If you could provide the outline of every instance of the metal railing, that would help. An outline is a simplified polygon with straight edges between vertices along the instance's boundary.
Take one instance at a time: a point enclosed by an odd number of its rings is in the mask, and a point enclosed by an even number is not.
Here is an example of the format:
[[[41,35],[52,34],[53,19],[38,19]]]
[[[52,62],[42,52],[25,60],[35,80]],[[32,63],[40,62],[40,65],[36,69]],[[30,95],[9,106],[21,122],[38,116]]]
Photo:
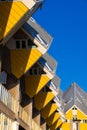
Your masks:
[[[16,101],[12,96],[3,85],[0,84],[0,100],[10,109],[15,113],[16,111],[17,102]]]
[[[13,124],[12,120],[11,120],[2,113],[0,113],[0,130],[13,130]]]

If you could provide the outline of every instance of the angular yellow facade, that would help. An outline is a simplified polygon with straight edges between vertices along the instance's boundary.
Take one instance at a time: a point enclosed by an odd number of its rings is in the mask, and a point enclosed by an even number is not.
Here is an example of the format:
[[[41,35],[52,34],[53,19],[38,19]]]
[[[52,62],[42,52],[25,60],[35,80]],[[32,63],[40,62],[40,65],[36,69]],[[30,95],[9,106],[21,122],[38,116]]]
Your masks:
[[[79,109],[77,109],[77,117],[78,119],[87,120],[87,115]]]
[[[10,50],[11,60],[11,70],[12,74],[13,74],[18,78],[19,78],[30,69],[33,64],[40,58],[42,54],[35,48],[31,48],[33,49],[26,49],[22,50],[24,49],[16,50]]]
[[[2,41],[12,30],[20,21],[28,11],[29,9],[21,2],[15,1],[17,2],[3,2],[1,3],[0,1],[0,41]]]
[[[41,110],[43,108],[54,98],[54,94],[51,92],[41,92],[37,94],[34,99],[34,106],[39,110]]]
[[[60,79],[55,75],[57,63],[50,55],[46,53],[51,43],[52,37],[30,16],[35,12],[37,8],[41,6],[44,0],[28,0],[14,1],[8,0],[10,1],[0,1],[0,58],[0,130],[87,130],[87,95],[76,83],[72,83],[67,91],[63,93],[59,87]],[[3,48],[2,46],[1,44],[3,44]]]
[[[80,127],[79,125],[80,129],[81,130],[87,130],[87,123],[80,123]]]
[[[50,128],[50,130],[57,130],[57,128],[59,128],[63,123],[61,119],[57,120]],[[66,125],[65,130],[68,130]],[[69,130],[70,130],[70,129],[69,128]]]
[[[48,78],[46,74],[41,74],[43,75],[26,75],[25,78],[25,90],[27,95],[32,98],[34,96],[37,94],[38,94],[39,91],[48,83],[50,79]]]
[[[50,102],[48,105],[41,110],[41,114],[44,119],[47,119],[48,118],[57,110],[58,106],[54,103],[51,104]]]
[[[47,124],[50,126],[54,124],[60,117],[60,114],[58,112],[54,112],[50,117],[46,119]]]
[[[66,119],[73,119],[72,109],[70,109],[66,112],[65,117],[66,115]]]
[[[86,122],[82,122],[86,120],[87,120],[87,115],[80,110],[80,109],[76,107],[77,109],[75,113],[77,114],[77,119],[72,119],[74,118],[73,113],[72,107],[69,111],[66,112],[66,118],[68,122],[63,123],[61,127],[63,129],[61,130],[65,130],[67,127],[67,130],[72,130],[75,126],[76,128],[75,124],[77,123],[78,124],[78,128],[81,130],[84,129],[82,130],[86,130],[87,125]]]
[[[71,129],[70,122],[66,123],[67,122],[64,122],[61,127],[62,130],[70,130]]]

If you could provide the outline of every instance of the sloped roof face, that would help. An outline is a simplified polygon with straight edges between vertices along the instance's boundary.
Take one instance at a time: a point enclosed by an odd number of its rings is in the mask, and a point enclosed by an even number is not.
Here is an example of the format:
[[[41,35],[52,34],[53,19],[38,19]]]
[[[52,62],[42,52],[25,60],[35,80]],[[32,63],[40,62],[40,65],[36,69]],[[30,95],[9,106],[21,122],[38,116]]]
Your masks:
[[[57,96],[55,97],[56,101],[58,101],[61,105],[63,102],[63,94],[61,89],[59,89],[59,92]]]
[[[39,60],[38,62],[43,66],[47,68],[50,72],[55,73],[57,65],[57,64],[56,60],[47,53],[45,53]]]
[[[76,86],[75,91],[75,97],[74,101],[76,106],[87,115],[87,93],[84,92],[80,87]]]
[[[63,98],[65,101],[65,113],[67,111],[73,106],[74,102],[74,88],[70,86],[70,87],[65,93],[64,91]]]
[[[57,90],[55,91],[59,93],[60,91],[60,86],[59,88],[60,84],[60,78],[55,75],[54,75],[53,79],[46,85],[50,87],[51,87],[55,90]]]
[[[85,93],[76,83],[72,83],[74,84],[71,84],[70,88],[63,94],[63,98],[64,98],[66,104],[65,107],[65,112],[69,110],[73,105],[76,105],[82,112],[83,110],[83,113],[87,114],[87,103],[86,105],[87,99],[87,93]]]
[[[56,87],[57,88],[59,88],[60,82],[60,78],[56,76],[54,76],[54,79],[53,77],[52,81]]]
[[[32,17],[26,22],[25,23],[23,26],[24,29],[35,38],[41,43],[42,43],[42,44],[45,48],[49,48],[50,45],[52,41],[52,37],[40,26]]]

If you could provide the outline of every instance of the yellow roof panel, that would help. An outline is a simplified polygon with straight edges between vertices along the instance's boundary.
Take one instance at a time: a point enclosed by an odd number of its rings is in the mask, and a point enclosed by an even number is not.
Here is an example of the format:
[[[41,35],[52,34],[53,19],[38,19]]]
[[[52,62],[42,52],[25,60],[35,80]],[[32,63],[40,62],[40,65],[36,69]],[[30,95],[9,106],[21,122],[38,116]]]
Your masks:
[[[29,67],[30,69],[34,63],[40,58],[42,54],[36,49],[38,48],[31,48],[29,49],[24,49],[14,50],[10,50],[11,64],[11,70],[12,74],[13,74],[18,78],[20,78],[24,73],[28,71]]]
[[[63,122],[62,122],[62,120],[60,119],[55,122],[55,123],[50,127],[50,130],[55,130],[62,125]],[[67,127],[66,127],[67,128]],[[67,130],[67,129],[66,130]]]
[[[50,117],[46,119],[47,124],[50,126],[54,124],[60,117],[60,114],[58,112],[54,112],[56,113],[53,113]]]
[[[51,92],[41,92],[37,94],[34,99],[34,106],[39,110],[41,110],[43,108],[54,98],[54,94]]]
[[[49,81],[50,80],[48,76],[45,74],[41,75],[29,75],[31,76],[27,75],[25,77],[25,90],[28,96],[29,95],[31,98],[38,93]]]
[[[21,2],[0,2],[0,41],[4,39],[10,32],[19,22],[24,16],[28,11],[29,9]]]
[[[50,116],[57,110],[58,106],[54,103],[51,104],[50,102],[48,105],[41,110],[41,114],[44,119],[48,118]]]

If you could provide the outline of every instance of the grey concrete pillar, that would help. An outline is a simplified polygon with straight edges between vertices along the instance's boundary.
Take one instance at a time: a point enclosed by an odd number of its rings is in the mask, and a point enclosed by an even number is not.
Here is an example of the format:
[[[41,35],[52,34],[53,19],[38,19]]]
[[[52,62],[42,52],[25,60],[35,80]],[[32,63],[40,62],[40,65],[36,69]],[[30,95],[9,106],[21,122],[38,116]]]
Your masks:
[[[27,130],[32,130],[32,117],[33,105],[33,100],[32,99],[28,97],[26,101],[25,99],[25,103],[26,103],[24,107],[25,111],[28,113],[29,117],[29,129]]]

